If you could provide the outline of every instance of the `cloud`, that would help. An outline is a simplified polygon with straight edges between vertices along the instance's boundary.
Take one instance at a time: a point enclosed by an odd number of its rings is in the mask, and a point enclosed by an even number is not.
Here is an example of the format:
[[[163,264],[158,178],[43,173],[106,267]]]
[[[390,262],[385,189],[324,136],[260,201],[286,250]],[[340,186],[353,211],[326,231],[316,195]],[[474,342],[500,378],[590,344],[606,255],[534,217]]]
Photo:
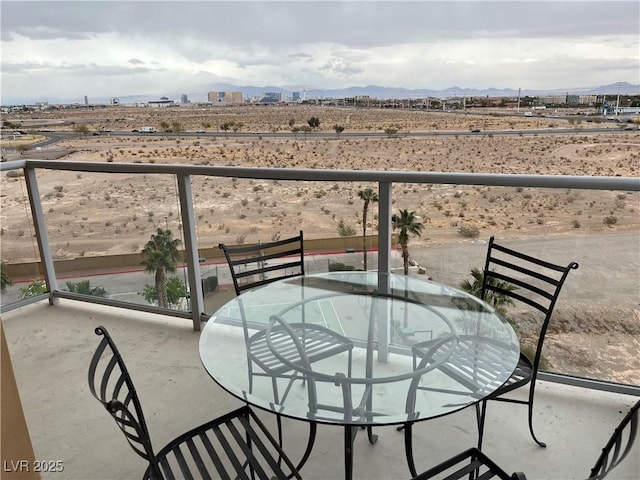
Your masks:
[[[21,74],[36,70],[40,70],[50,68],[50,65],[45,64],[38,62],[20,62],[16,63],[8,62],[3,62],[0,66],[1,71],[5,74],[19,73]]]
[[[293,53],[288,55],[288,58],[292,61],[309,61],[313,59],[313,56],[309,54],[305,53]]]
[[[326,62],[319,70],[328,72],[329,73],[345,77],[350,77],[362,73],[363,71],[361,68],[357,67],[343,59],[338,58],[334,58]]]
[[[311,1],[297,2],[253,1],[93,2],[61,1],[37,2],[6,1],[2,2],[2,34],[21,33],[33,39],[41,38],[43,26],[47,26],[47,39],[55,33],[59,38],[72,39],[82,35],[113,32],[129,35],[139,34],[157,39],[191,37],[199,41],[219,42],[226,44],[248,42],[266,42],[274,45],[328,41],[352,47],[370,47],[443,38],[474,38],[487,35],[493,38],[509,37],[515,32],[526,38],[546,37],[563,38],[586,32],[638,34],[638,2],[620,1],[392,1],[387,2],[369,1],[343,2]]]
[[[78,89],[116,89],[103,79],[118,80],[117,88],[160,92],[183,86],[201,86],[218,81],[239,85],[314,85],[327,88],[374,84],[412,88],[446,88],[452,85],[483,88],[520,85],[538,89],[626,81],[637,83],[639,2],[621,1],[386,1],[309,1],[291,2],[269,1],[157,1],[40,1],[0,1],[3,98],[13,95],[23,97],[26,90],[60,92]],[[68,81],[73,76],[79,84]]]
[[[98,77],[131,76],[149,73],[157,70],[152,70],[148,68],[139,67],[133,68],[120,66],[102,65],[91,64],[87,65],[67,65],[56,68],[65,71],[72,76]]]

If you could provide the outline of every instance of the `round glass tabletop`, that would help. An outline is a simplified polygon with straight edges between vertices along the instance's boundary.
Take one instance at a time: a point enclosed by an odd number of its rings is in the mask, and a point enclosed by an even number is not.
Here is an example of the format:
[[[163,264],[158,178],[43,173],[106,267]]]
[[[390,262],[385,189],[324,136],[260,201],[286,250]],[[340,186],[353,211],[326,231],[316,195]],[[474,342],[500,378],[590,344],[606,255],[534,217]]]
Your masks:
[[[490,306],[473,296],[448,286],[414,277],[373,272],[333,272],[324,274],[300,276],[278,281],[245,292],[220,308],[204,326],[200,340],[200,356],[205,369],[218,384],[235,396],[255,406],[294,418],[333,424],[376,425],[398,424],[441,416],[480,401],[504,383],[516,367],[519,356],[519,343],[513,328]]]

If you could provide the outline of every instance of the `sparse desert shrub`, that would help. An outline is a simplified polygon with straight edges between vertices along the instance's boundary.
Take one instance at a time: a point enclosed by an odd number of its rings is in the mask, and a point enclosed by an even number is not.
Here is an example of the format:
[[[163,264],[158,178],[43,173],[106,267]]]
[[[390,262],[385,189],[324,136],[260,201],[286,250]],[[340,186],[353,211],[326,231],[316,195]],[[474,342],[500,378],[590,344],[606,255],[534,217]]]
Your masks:
[[[475,238],[479,237],[480,231],[478,227],[471,225],[466,225],[464,224],[459,226],[458,231],[459,235],[465,238]]]
[[[24,176],[24,171],[22,170],[11,170],[6,173],[7,178],[16,178]]]
[[[345,264],[340,262],[330,262],[328,266],[328,270],[329,272],[336,271],[351,271],[355,270],[355,266]]]
[[[573,228],[577,229],[581,227],[581,223],[576,219],[573,219],[571,223]]]
[[[603,219],[603,223],[608,226],[612,226],[616,224],[617,222],[617,217],[613,216],[608,216]]]
[[[338,223],[337,227],[337,231],[339,235],[343,237],[346,236],[352,236],[356,234],[356,231],[354,227],[350,225],[345,223],[345,222],[342,218]]]

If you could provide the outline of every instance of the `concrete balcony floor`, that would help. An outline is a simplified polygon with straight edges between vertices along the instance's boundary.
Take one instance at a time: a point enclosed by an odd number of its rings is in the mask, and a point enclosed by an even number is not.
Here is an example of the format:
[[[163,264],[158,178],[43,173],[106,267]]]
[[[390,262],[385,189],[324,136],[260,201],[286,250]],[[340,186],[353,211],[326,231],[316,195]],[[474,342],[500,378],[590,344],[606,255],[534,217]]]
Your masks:
[[[87,384],[87,370],[90,359],[99,341],[93,330],[98,325],[105,325],[114,338],[129,369],[141,400],[154,445],[158,449],[171,439],[186,430],[241,405],[211,380],[200,363],[198,348],[199,332],[193,331],[190,321],[61,299],[56,307],[40,302],[3,315],[3,323],[25,414],[37,460],[64,461],[64,473],[46,474],[43,478],[74,479],[140,479],[146,465],[130,448],[114,423],[90,394]],[[529,479],[580,479],[586,477],[614,428],[637,398],[629,396],[541,382],[537,391],[534,421],[540,438],[549,446],[545,449],[538,447],[529,436],[525,407],[494,402],[489,403],[484,450],[509,472],[524,471]],[[418,471],[423,470],[474,444],[477,440],[473,408],[449,416],[417,424],[414,428],[414,449]],[[410,476],[405,463],[403,436],[392,427],[376,428],[380,440],[372,447],[363,433],[355,439],[354,477],[362,479],[406,479]],[[337,427],[320,426],[313,454],[301,473],[306,479],[337,479],[343,476],[343,431]],[[308,426],[301,422],[285,420],[285,449],[295,462],[306,445]],[[627,458],[608,478],[636,480],[640,477],[640,441]],[[276,430],[272,415],[262,413],[262,417]]]

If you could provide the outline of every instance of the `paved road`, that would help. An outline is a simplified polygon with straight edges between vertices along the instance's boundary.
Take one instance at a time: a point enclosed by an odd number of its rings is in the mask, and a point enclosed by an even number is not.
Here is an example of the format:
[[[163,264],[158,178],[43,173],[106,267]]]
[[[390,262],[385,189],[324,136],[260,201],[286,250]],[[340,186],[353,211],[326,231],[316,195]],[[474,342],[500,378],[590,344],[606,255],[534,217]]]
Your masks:
[[[602,234],[564,235],[505,241],[506,245],[561,264],[576,261],[580,266],[576,272],[572,271],[563,291],[563,298],[571,298],[573,302],[587,302],[599,305],[614,305],[620,308],[640,309],[640,232]],[[415,261],[426,268],[428,274],[436,281],[456,286],[463,280],[469,277],[470,270],[475,267],[481,268],[486,254],[486,240],[460,240],[452,244],[428,246],[410,246],[410,254]],[[119,273],[77,277],[67,277],[59,280],[59,288],[64,289],[67,281],[76,282],[82,279],[89,279],[92,286],[103,286],[111,298],[138,303],[146,303],[138,293],[142,291],[145,284],[153,284],[153,276],[142,271],[132,271]],[[329,262],[342,262],[362,268],[362,252],[308,255],[306,259],[306,269],[308,273],[327,271]],[[225,263],[205,263],[201,265],[202,277],[217,275],[221,285],[231,284],[231,277]],[[26,287],[26,282],[11,286],[2,296],[2,303],[7,304],[20,298],[20,288]],[[392,257],[393,270],[402,274],[402,260],[398,251],[394,251]],[[377,252],[370,252],[369,265],[376,265]],[[186,278],[184,269],[179,268],[175,275],[182,279]],[[417,268],[413,267],[410,274],[418,275]]]

